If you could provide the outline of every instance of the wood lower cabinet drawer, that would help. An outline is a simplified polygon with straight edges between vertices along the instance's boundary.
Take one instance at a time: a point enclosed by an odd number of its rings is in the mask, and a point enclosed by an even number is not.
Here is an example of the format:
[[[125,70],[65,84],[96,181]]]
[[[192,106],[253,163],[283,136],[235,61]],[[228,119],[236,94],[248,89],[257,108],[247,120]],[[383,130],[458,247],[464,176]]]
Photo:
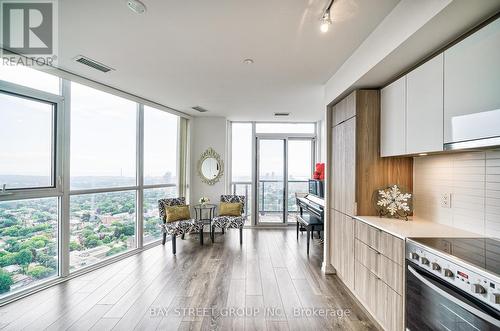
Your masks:
[[[403,267],[400,265],[389,259],[383,255],[380,255],[381,260],[379,273],[378,276],[389,286],[398,294],[403,295]]]
[[[355,239],[355,259],[364,266],[372,272],[378,275],[380,267],[380,253],[379,253],[358,239]]]
[[[404,245],[404,241],[390,234],[358,220],[356,224],[355,234],[357,239],[369,246],[398,264],[403,266]]]
[[[356,228],[355,232],[356,238],[363,242],[369,246],[377,250],[379,249],[380,235],[381,231],[363,222],[358,220],[356,223]]]
[[[403,295],[403,267],[370,247],[361,241],[357,239],[355,241],[355,259],[364,266],[400,295]]]
[[[381,325],[385,330],[392,331],[399,331],[403,329],[403,303],[402,296],[397,293],[390,287],[386,284],[378,277],[358,261],[355,261],[355,292],[358,298],[366,308]]]
[[[379,247],[378,251],[382,254],[400,265],[403,265],[404,249],[404,242],[403,240],[383,231],[381,231],[379,239]]]

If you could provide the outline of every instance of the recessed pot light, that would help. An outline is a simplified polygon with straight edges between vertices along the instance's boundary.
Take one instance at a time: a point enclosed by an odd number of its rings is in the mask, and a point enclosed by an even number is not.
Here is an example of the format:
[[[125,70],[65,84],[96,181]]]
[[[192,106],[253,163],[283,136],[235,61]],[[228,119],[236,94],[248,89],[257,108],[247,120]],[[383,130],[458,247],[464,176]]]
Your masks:
[[[142,14],[146,12],[146,7],[141,1],[137,0],[128,0],[127,3],[128,8],[134,12],[138,14]]]
[[[420,153],[417,155],[422,156],[426,156],[429,154],[425,153]]]
[[[254,60],[250,58],[246,58],[248,59],[244,59],[243,62],[245,64],[254,64]]]

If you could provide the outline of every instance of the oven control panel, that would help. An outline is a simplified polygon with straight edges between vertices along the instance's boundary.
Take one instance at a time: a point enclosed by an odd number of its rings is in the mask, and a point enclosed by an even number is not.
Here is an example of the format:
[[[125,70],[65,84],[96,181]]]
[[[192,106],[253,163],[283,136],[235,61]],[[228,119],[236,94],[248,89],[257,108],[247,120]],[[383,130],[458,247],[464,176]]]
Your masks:
[[[427,250],[418,245],[408,242],[406,244],[406,258],[416,264],[440,278],[470,294],[496,309],[500,309],[500,282],[494,280],[462,266],[443,257]]]

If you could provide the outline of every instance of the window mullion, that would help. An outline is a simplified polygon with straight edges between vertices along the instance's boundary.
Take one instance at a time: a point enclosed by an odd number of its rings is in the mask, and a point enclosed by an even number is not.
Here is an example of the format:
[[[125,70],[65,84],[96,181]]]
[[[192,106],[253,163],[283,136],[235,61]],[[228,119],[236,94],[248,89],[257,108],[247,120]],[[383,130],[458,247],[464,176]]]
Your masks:
[[[186,159],[187,151],[186,144],[187,136],[187,120],[179,117],[177,123],[177,161],[176,166],[177,180],[176,187],[178,197],[183,196],[187,198],[188,203],[189,201],[189,197],[186,197]]]
[[[21,200],[28,199],[33,199],[51,197],[57,197],[63,195],[55,189],[34,189],[32,190],[12,191],[8,191],[8,193],[4,195],[0,195],[0,202],[7,201]]]
[[[136,159],[137,183],[138,189],[137,193],[136,216],[136,244],[138,248],[142,248],[143,246],[144,213],[144,208],[143,204],[144,200],[144,192],[143,188],[144,182],[144,106],[141,104],[137,104],[137,128],[136,132],[137,136],[136,143],[137,143],[136,154]]]
[[[176,187],[177,189],[177,184],[151,184],[147,185],[143,185],[143,189],[150,189],[161,188]]]
[[[62,80],[62,94],[64,98],[63,108],[60,117],[62,125],[58,127],[61,128],[60,141],[57,143],[60,148],[61,163],[62,191],[63,195],[60,199],[60,208],[59,212],[60,216],[59,227],[59,245],[60,267],[60,274],[63,278],[69,275],[70,263],[69,253],[70,229],[69,222],[70,224],[70,139],[71,121],[70,123],[71,111],[71,83],[67,80]]]

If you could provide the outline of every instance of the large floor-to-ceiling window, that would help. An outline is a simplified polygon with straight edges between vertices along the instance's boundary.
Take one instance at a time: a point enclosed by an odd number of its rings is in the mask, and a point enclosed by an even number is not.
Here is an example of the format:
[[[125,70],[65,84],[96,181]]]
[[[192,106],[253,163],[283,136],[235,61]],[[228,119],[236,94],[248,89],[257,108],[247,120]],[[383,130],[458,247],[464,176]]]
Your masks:
[[[0,297],[11,292],[19,291],[26,287],[33,286],[58,277],[60,273],[60,228],[61,184],[58,180],[60,173],[60,160],[58,153],[56,134],[61,127],[62,111],[62,99],[59,95],[60,79],[44,73],[22,68],[18,71],[0,66],[0,226]]]
[[[179,132],[180,128],[179,121],[179,117],[151,107],[145,106],[144,111],[144,195],[144,200],[144,242],[147,243],[160,239],[161,233],[157,225],[158,213],[158,198],[174,197],[179,194],[177,185],[178,181],[179,149]]]
[[[252,123],[242,123],[234,122],[231,126],[231,185],[230,189],[232,194],[242,195],[246,197],[245,208],[245,214],[247,217],[247,224],[250,224],[250,220],[252,212],[253,199],[252,198],[252,142],[253,132]]]
[[[71,82],[70,175],[70,271],[96,263],[116,254],[136,248],[136,226],[137,174],[136,147],[138,107],[135,102],[79,84]]]
[[[189,127],[181,124],[187,120],[158,107],[154,108],[125,97],[101,90],[99,85],[92,82],[92,87],[29,68],[2,64],[0,68],[0,303],[75,272],[84,272],[86,268],[104,263],[111,258],[156,242],[161,236],[157,199],[176,196],[185,190],[178,184],[187,182],[178,175],[184,173],[186,146],[179,144],[179,136],[187,134],[180,129]]]

